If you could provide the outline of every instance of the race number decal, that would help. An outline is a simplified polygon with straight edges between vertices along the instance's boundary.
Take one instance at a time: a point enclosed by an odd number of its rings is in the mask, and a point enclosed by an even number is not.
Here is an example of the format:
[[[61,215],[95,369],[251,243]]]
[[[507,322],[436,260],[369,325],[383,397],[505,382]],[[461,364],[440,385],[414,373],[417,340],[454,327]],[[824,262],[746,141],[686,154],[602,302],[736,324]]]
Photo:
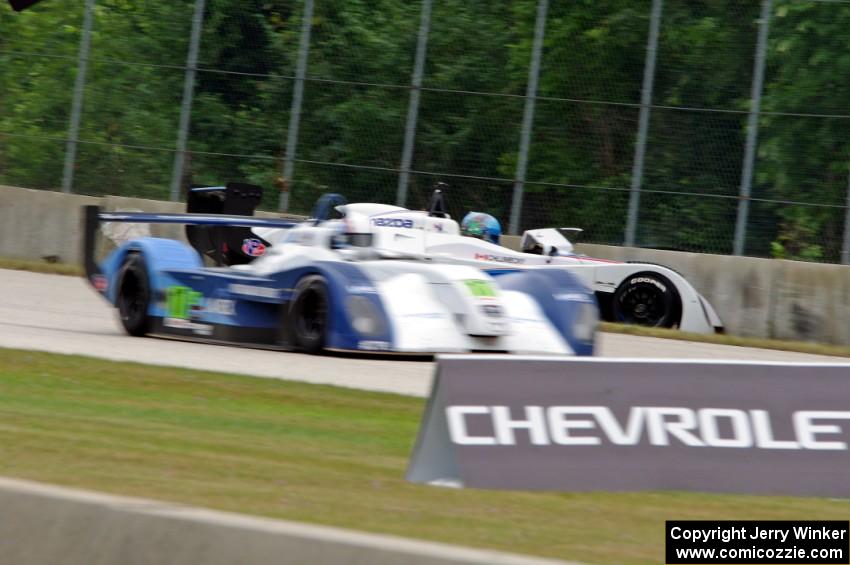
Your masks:
[[[466,280],[463,281],[473,296],[480,298],[483,297],[496,297],[496,292],[488,281],[484,280]]]
[[[200,305],[202,294],[185,286],[172,286],[167,288],[166,293],[166,309],[168,318],[184,319],[188,319],[192,307]]]

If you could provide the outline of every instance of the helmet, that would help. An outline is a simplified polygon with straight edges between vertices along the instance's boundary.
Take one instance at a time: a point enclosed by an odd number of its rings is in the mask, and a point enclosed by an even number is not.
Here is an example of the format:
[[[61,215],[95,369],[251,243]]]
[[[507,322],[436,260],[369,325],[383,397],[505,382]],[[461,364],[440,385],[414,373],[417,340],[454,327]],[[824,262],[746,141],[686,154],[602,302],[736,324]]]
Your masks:
[[[463,219],[461,225],[461,235],[474,237],[498,244],[501,234],[501,226],[496,218],[488,214],[476,212],[469,212]]]

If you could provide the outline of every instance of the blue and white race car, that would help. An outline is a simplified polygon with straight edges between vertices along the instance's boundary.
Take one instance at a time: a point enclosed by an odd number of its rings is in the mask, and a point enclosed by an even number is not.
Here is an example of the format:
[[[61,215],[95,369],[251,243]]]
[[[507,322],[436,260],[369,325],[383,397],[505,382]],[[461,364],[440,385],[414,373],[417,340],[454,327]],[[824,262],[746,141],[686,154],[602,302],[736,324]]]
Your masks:
[[[260,188],[235,182],[226,186],[195,190],[190,196],[187,214],[166,214],[105,212],[96,207],[85,207],[84,261],[89,282],[118,310],[123,328],[133,336],[152,334],[199,340],[300,350],[315,354],[322,351],[385,352],[408,354],[483,351],[535,354],[591,355],[599,315],[593,293],[572,274],[561,271],[517,272],[495,278],[475,266],[442,264],[427,259],[403,242],[410,234],[400,233],[394,250],[376,248],[369,218],[344,217],[331,220],[332,211],[345,203],[336,194],[323,198],[313,221],[295,223],[283,220],[249,217],[260,198]],[[186,224],[189,244],[173,239],[139,237],[122,243],[101,262],[94,260],[99,226],[105,222]]]

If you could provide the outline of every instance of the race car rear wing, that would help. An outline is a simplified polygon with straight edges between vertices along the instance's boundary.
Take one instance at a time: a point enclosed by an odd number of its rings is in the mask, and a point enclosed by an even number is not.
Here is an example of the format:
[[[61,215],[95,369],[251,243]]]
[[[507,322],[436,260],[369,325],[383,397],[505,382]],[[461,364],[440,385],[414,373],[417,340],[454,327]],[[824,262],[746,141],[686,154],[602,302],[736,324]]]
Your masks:
[[[290,220],[270,218],[260,218],[247,216],[188,213],[156,213],[134,212],[104,212],[99,206],[84,206],[83,221],[83,259],[86,275],[91,282],[100,273],[100,269],[95,258],[95,251],[98,230],[103,222],[173,224],[203,226],[238,227],[250,228],[255,227],[275,228],[282,229],[291,228],[299,224]]]
[[[247,264],[257,256],[242,251],[243,242],[250,240],[258,240],[263,247],[269,247],[269,242],[257,236],[247,227],[240,226],[194,225],[185,225],[186,237],[195,250],[221,265]],[[186,212],[212,215],[253,216],[256,208],[262,200],[263,190],[260,186],[237,182],[229,182],[224,186],[213,186],[193,187],[187,194]]]

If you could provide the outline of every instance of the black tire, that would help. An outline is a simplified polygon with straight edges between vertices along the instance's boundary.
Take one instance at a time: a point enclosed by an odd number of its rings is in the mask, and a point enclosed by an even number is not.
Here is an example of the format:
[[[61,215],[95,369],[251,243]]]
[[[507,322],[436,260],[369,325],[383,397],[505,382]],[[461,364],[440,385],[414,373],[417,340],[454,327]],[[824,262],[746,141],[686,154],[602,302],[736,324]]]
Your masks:
[[[122,324],[128,334],[134,336],[143,336],[151,330],[151,321],[148,310],[151,300],[151,289],[147,271],[143,257],[138,253],[129,253],[123,264],[119,280],[116,303]]]
[[[301,279],[295,289],[289,312],[288,320],[291,328],[292,344],[304,352],[311,354],[318,354],[324,350],[328,326],[330,302],[326,283],[324,278],[318,275],[310,275]]]
[[[681,316],[681,299],[674,285],[665,276],[651,272],[641,272],[629,276],[615,291],[611,304],[611,308],[614,322],[647,326],[669,328],[678,326]]]

